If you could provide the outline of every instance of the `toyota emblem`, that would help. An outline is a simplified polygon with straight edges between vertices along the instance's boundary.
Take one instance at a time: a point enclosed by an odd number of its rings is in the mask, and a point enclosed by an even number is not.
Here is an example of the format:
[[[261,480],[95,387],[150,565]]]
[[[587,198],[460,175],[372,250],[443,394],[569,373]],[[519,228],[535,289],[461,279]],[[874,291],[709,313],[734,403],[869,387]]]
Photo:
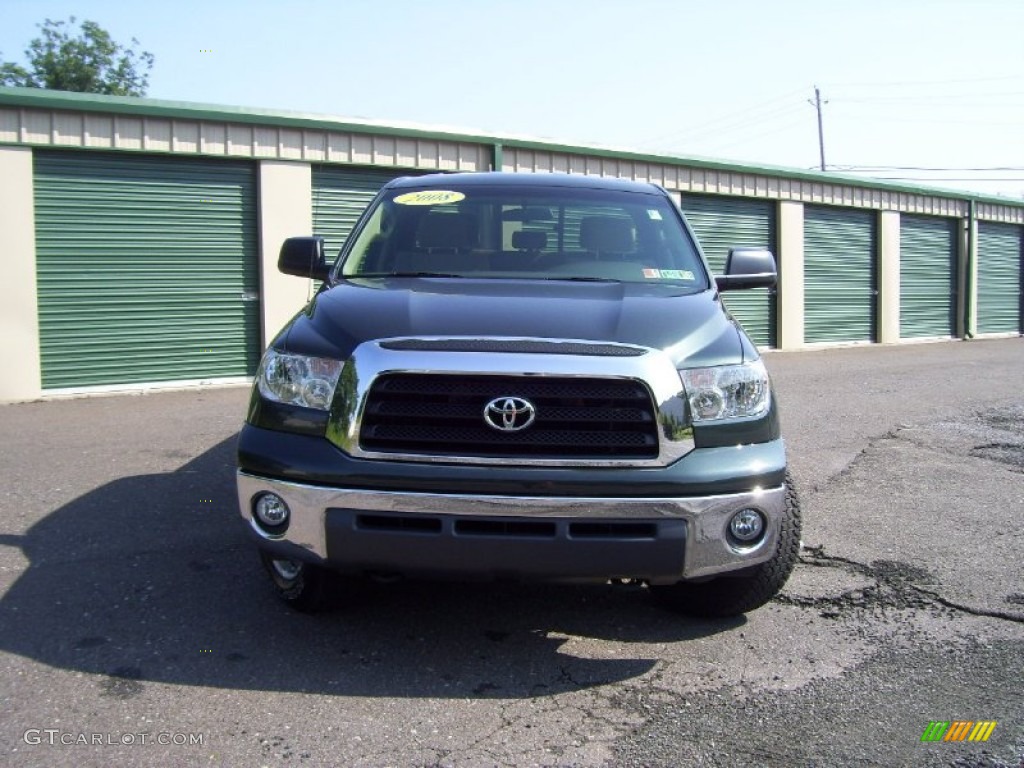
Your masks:
[[[485,421],[490,427],[503,432],[513,432],[523,430],[532,424],[536,416],[536,408],[532,403],[523,398],[511,396],[504,396],[493,399],[485,406],[483,415]]]

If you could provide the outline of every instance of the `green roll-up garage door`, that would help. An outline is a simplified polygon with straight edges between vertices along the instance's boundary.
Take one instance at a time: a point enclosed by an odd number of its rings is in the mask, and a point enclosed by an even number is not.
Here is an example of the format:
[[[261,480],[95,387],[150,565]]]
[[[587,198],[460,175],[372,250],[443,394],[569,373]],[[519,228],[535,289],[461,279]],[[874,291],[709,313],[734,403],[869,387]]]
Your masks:
[[[1022,328],[1022,227],[991,222],[978,222],[977,270],[977,333],[1020,333]]]
[[[376,194],[387,182],[400,176],[414,175],[409,171],[341,168],[334,166],[314,166],[312,172],[313,218],[313,232],[325,238],[325,248],[329,261],[334,259],[360,216]]]
[[[251,163],[74,151],[36,151],[34,157],[37,270],[43,388],[52,388],[245,376],[254,374],[260,350],[259,289],[254,168]]]
[[[876,279],[875,212],[807,205],[804,212],[805,286],[805,342],[828,342],[870,341],[874,339],[877,296]]]
[[[902,216],[900,222],[900,338],[929,337],[947,337],[955,334],[956,288],[956,233],[954,220],[936,217]]]
[[[682,195],[681,207],[700,241],[712,269],[717,274],[723,271],[729,249],[735,247],[767,248],[777,255],[775,203],[768,201],[720,196]],[[760,346],[775,346],[775,290],[754,289],[725,293],[723,299],[729,310],[743,326],[754,342]]]

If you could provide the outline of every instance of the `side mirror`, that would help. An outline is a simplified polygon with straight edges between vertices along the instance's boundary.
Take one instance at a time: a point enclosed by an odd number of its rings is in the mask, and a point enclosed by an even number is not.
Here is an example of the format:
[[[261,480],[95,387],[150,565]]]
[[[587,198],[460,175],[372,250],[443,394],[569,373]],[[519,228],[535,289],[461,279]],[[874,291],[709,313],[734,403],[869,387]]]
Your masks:
[[[729,251],[725,268],[725,274],[715,276],[716,285],[719,291],[766,287],[771,288],[777,284],[777,270],[773,254],[766,249],[744,248],[734,248]]]
[[[279,271],[286,274],[325,281],[330,271],[324,255],[324,241],[323,237],[294,237],[286,239],[282,245],[279,253],[278,266]]]

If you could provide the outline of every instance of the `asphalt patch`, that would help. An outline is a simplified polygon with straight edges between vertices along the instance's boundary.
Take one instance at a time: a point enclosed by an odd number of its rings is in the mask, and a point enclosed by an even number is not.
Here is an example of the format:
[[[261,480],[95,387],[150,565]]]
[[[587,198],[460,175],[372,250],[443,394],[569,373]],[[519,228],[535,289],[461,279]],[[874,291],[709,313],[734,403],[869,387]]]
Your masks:
[[[986,445],[977,446],[970,451],[970,455],[1006,464],[1024,473],[1024,444],[1006,443],[991,443]]]
[[[898,561],[879,559],[867,564],[826,553],[823,547],[805,547],[800,558],[800,566],[837,569],[866,578],[872,583],[843,591],[837,595],[821,595],[817,596],[795,595],[785,591],[775,598],[775,602],[816,610],[824,618],[835,619],[853,611],[859,612],[889,609],[935,609],[948,612],[950,608],[939,605],[931,596],[917,588],[915,583],[929,583],[934,577],[926,569]]]
[[[1024,642],[1008,641],[988,646],[978,643],[887,650],[833,679],[816,680],[792,692],[760,692],[741,686],[695,694],[675,693],[654,711],[646,710],[644,724],[615,743],[613,766],[658,768],[682,765],[721,768],[760,766],[780,767],[872,766],[928,768],[1020,768],[1024,763],[1024,699],[1020,696],[1019,677],[1007,671],[1024,669]],[[922,733],[932,720],[997,720],[991,739],[987,743],[921,742]]]

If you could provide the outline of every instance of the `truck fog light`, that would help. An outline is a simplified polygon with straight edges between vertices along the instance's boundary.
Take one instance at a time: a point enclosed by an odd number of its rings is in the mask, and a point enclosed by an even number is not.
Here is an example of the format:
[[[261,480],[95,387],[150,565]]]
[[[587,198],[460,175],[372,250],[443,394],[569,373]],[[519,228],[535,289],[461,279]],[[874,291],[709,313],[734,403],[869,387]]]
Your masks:
[[[746,545],[756,542],[763,534],[765,527],[765,523],[763,515],[755,509],[745,509],[736,513],[731,519],[729,525],[729,531],[732,537],[736,542]]]
[[[256,520],[264,528],[278,533],[288,525],[290,514],[288,506],[282,498],[272,493],[264,493],[255,499],[254,508]]]

